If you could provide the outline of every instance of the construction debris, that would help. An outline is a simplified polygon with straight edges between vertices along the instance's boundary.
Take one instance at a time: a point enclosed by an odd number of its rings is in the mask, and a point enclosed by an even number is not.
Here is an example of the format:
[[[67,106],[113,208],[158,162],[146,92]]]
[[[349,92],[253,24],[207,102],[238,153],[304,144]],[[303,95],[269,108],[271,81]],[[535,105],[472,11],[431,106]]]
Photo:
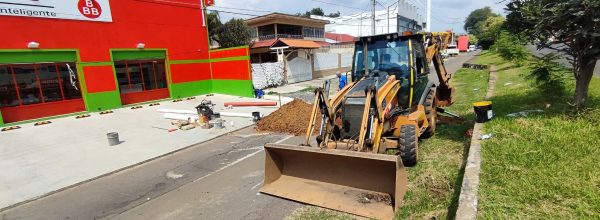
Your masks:
[[[276,111],[258,121],[257,124],[257,130],[262,131],[266,131],[286,133],[292,134],[297,136],[305,134],[310,119],[310,115],[312,111],[312,105],[298,99],[296,99],[284,105]],[[321,121],[317,120],[315,128],[317,132],[320,126],[320,122]]]
[[[519,117],[517,116],[527,117],[529,113],[542,113],[545,111],[540,109],[536,109],[534,110],[527,110],[519,112],[512,113],[507,115],[507,117]]]
[[[489,139],[493,137],[493,134],[489,133],[490,134],[483,134],[480,138],[480,140],[484,140]]]

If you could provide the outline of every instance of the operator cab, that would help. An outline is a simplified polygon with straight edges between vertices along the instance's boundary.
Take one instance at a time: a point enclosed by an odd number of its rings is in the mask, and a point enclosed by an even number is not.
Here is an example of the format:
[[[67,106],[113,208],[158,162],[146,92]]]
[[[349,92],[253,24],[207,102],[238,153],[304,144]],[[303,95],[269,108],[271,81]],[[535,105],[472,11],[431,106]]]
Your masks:
[[[409,108],[417,104],[420,98],[410,97],[410,90],[414,88],[413,94],[421,93],[428,81],[429,67],[423,43],[424,36],[420,34],[405,33],[403,36],[395,33],[390,34],[362,37],[356,39],[355,44],[355,51],[353,60],[352,77],[352,81],[358,81],[366,76],[366,79],[370,78],[373,73],[379,73],[379,75],[394,75],[401,83],[401,92],[398,93],[398,102],[400,107],[405,108]],[[423,85],[422,88],[415,88],[415,85]]]

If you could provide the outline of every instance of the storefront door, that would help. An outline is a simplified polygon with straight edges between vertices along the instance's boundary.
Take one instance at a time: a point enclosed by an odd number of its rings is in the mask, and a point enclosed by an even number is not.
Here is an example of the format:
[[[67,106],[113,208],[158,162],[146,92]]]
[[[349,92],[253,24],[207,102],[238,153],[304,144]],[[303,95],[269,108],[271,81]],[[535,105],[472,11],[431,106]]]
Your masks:
[[[161,59],[155,59],[151,60],[129,60],[115,61],[115,67],[122,103],[124,105],[162,99],[169,98],[168,83],[166,73],[165,61]]]

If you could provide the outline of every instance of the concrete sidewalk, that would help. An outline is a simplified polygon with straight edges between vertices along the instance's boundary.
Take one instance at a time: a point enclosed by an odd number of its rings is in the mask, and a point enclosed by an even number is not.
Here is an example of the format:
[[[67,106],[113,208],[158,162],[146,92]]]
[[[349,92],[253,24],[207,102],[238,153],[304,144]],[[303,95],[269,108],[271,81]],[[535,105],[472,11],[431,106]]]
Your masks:
[[[222,117],[227,121],[225,129],[214,129],[206,130],[198,128],[191,130],[170,132],[152,127],[171,128],[170,120],[165,119],[155,110],[163,108],[195,110],[195,106],[203,99],[208,99],[216,103],[215,112],[248,112],[259,111],[266,115],[276,110],[278,107],[242,107],[224,111],[223,103],[227,101],[256,101],[256,99],[221,95],[208,96],[199,96],[195,99],[178,102],[164,101],[158,106],[149,107],[146,103],[142,109],[121,108],[116,110],[111,114],[102,115],[91,113],[92,117],[80,119],[69,117],[52,120],[52,124],[34,127],[32,123],[21,125],[21,129],[0,133],[0,187],[0,209],[45,195],[54,191],[122,169],[227,133],[254,124],[249,118]],[[123,143],[109,148],[106,136],[107,132],[118,132]]]

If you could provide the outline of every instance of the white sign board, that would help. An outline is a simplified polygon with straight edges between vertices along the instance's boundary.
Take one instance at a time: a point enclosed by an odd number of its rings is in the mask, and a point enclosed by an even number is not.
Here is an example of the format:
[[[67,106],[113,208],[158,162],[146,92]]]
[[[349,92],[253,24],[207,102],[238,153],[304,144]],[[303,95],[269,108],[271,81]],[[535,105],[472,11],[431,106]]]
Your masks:
[[[0,0],[0,16],[18,16],[57,19],[62,19],[81,20],[103,22],[112,22],[111,10],[110,7],[109,0]]]

